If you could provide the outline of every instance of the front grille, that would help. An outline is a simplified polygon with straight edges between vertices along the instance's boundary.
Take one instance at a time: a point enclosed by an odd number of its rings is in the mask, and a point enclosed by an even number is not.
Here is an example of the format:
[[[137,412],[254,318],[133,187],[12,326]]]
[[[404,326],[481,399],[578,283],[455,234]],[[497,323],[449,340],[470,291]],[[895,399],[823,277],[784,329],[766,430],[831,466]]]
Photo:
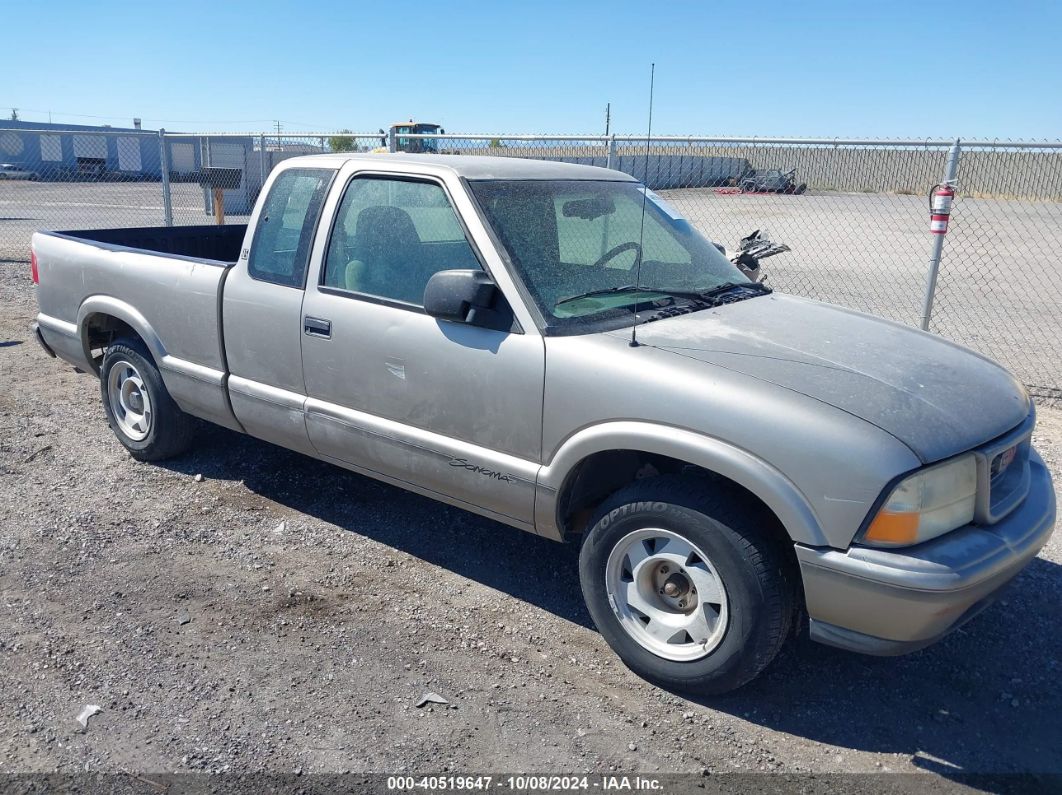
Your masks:
[[[1007,501],[1013,494],[1015,490],[1022,487],[1024,470],[1028,459],[1029,445],[1027,441],[1013,446],[993,458],[991,464],[990,493],[990,504],[993,509],[997,506]]]
[[[1036,417],[1031,411],[1026,420],[1009,433],[976,451],[979,462],[979,494],[976,518],[979,524],[994,524],[1016,508],[1025,497],[1029,484],[1029,460],[1031,448],[1031,435]]]

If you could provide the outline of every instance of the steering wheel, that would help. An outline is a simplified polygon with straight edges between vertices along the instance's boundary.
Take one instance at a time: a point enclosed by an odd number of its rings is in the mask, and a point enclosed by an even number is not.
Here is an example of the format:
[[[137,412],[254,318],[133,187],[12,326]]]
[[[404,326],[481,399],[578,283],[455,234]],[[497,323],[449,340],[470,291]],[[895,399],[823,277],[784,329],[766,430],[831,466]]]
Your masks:
[[[630,241],[615,246],[604,254],[594,263],[592,267],[602,267],[617,256],[629,250],[637,250],[637,255],[633,267],[637,266],[642,256],[642,248],[640,244],[634,241]]]

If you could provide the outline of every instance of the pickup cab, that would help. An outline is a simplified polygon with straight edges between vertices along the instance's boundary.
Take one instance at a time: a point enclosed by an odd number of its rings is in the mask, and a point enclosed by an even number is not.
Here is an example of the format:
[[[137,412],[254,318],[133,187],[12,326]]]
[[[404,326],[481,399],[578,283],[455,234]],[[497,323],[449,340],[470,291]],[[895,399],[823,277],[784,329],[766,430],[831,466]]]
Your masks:
[[[814,640],[862,653],[897,654],[926,646],[982,610],[1040,550],[1055,525],[1055,497],[1049,474],[1030,442],[1035,409],[1022,385],[993,361],[930,334],[848,310],[776,292],[748,280],[674,208],[624,173],[587,166],[509,158],[371,153],[287,159],[271,173],[247,226],[38,233],[32,239],[32,269],[40,300],[35,332],[46,351],[99,376],[105,418],[132,457],[149,462],[184,452],[205,420],[580,548],[580,580],[589,611],[604,638],[632,670],[665,686],[710,693],[732,690],[758,675],[790,636],[806,627]]]

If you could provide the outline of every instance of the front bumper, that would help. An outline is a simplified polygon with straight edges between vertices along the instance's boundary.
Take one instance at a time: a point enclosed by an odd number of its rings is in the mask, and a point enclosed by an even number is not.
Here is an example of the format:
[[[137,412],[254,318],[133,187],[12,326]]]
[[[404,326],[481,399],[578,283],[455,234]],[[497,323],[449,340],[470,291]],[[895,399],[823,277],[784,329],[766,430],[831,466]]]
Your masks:
[[[796,546],[803,580],[812,639],[833,646],[869,654],[886,655],[903,654],[929,645],[986,608],[1038,552],[1050,536],[1055,522],[1056,504],[1050,475],[1036,451],[1030,451],[1030,488],[1023,503],[997,524],[983,526],[969,525],[918,546],[901,549],[877,549],[855,546],[842,551]]]

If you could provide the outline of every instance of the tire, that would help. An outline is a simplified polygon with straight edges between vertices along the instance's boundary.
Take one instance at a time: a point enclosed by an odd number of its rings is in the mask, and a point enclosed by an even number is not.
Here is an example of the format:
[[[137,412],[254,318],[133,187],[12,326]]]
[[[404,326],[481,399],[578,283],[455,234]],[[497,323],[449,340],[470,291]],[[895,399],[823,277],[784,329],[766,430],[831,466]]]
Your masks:
[[[789,635],[799,605],[795,559],[775,532],[779,523],[766,508],[749,500],[748,495],[727,484],[691,475],[668,475],[638,480],[606,499],[592,519],[580,553],[580,579],[587,607],[600,633],[628,667],[647,680],[672,690],[716,694],[732,691],[756,677],[776,656]],[[679,597],[665,592],[674,580]],[[693,552],[687,557],[683,543]]]
[[[141,340],[126,337],[116,340],[105,351],[100,373],[101,395],[108,423],[118,439],[134,458],[141,461],[159,461],[179,455],[188,450],[194,441],[195,423],[192,417],[183,412],[172,399],[148,350]]]

